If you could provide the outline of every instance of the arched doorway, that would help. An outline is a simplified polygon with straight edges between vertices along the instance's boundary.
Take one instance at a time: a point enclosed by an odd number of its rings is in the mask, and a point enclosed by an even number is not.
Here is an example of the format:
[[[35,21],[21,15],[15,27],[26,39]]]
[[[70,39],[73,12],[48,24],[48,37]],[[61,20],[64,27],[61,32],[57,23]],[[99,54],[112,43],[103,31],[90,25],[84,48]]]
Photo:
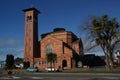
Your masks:
[[[68,61],[64,60],[62,62],[62,69],[66,69],[64,68],[67,67],[67,62]]]
[[[30,62],[28,61],[26,62],[24,62],[24,68],[26,68],[30,67]]]
[[[30,62],[28,60],[26,64],[28,68],[29,66],[30,68]]]

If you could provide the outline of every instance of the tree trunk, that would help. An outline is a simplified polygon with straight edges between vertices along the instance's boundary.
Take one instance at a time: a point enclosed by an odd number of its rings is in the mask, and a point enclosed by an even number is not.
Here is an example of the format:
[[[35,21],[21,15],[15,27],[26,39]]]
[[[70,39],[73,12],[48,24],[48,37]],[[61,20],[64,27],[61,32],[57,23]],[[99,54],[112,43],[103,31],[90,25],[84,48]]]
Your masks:
[[[55,71],[55,61],[53,61],[54,69],[54,73]]]
[[[112,58],[109,58],[110,69],[113,69],[113,62]]]
[[[115,68],[112,66],[114,66],[113,61],[113,53],[112,55],[113,52],[110,53],[110,57],[111,69]]]
[[[51,72],[52,70],[52,62],[50,62]]]
[[[106,55],[105,54],[106,59],[105,60],[106,66],[106,70],[108,71],[112,70],[110,68],[109,60],[109,57]]]

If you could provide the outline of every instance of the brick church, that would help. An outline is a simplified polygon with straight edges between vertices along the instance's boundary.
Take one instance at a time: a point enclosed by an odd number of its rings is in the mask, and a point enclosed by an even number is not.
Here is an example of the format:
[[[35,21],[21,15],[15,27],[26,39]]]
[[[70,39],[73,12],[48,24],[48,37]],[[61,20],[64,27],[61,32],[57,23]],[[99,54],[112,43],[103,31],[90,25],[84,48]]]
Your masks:
[[[50,65],[47,61],[46,56],[47,53],[52,52],[56,54],[57,56],[57,60],[55,62],[55,67],[58,68],[58,66],[61,70],[66,69],[72,69],[77,68],[77,64],[80,60],[80,55],[83,55],[83,47],[81,39],[76,36],[75,34],[70,31],[67,31],[63,28],[55,28],[53,31],[53,32],[46,33],[41,35],[41,38],[39,42],[38,39],[38,14],[41,12],[34,8],[28,8],[23,10],[25,13],[25,27],[24,44],[24,61],[27,65],[28,63],[28,67],[36,67],[40,69],[40,70],[44,70],[45,68],[50,67]]]

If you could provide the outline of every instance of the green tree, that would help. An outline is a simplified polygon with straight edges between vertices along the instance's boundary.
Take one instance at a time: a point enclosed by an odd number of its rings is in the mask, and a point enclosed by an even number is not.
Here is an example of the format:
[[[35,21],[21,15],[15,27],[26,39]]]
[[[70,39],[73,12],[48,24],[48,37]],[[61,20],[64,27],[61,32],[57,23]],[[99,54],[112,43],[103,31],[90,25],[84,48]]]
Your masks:
[[[89,41],[93,42],[94,41],[96,45],[101,47],[105,55],[106,61],[105,59],[106,63],[107,69],[110,70],[113,68],[113,56],[112,58],[114,51],[115,53],[116,48],[118,45],[120,41],[119,36],[120,33],[119,32],[120,30],[119,25],[116,19],[115,18],[111,18],[111,19],[107,16],[109,15],[104,15],[101,17],[92,17],[91,21],[88,22],[90,23],[84,26],[84,30],[86,29],[88,33],[89,31],[90,36],[89,34],[89,39],[92,39]]]
[[[55,68],[55,62],[57,59],[57,55],[56,54],[51,52],[52,53],[47,53],[46,55],[48,63],[49,61],[50,63],[51,71],[52,69],[52,64],[54,64],[54,68]],[[55,70],[56,69],[54,69],[54,70]]]
[[[14,64],[14,56],[10,54],[9,54],[7,55],[6,56],[6,69],[11,69]]]
[[[21,58],[17,57],[16,59],[15,57],[14,64],[20,65],[18,64],[23,63],[23,58]]]

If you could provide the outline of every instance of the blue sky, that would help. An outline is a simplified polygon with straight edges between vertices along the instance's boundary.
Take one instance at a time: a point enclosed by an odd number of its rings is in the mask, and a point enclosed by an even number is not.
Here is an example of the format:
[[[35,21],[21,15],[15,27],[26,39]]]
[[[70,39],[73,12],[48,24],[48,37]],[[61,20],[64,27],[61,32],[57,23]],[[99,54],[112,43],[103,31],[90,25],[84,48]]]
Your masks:
[[[24,19],[24,12],[22,12],[22,9],[33,7],[37,8],[41,13],[39,16],[39,25],[38,23],[39,29],[39,36],[44,33],[51,32],[54,28],[58,27],[62,27],[67,29],[65,30],[71,31],[77,35],[78,37],[82,37],[83,34],[79,34],[80,31],[78,26],[82,24],[89,16],[102,16],[103,14],[107,14],[111,17],[116,17],[119,22],[120,22],[120,9],[119,11],[120,5],[120,0],[0,0],[0,60],[5,60],[6,54],[12,54],[16,57],[23,57],[24,39],[24,24],[25,26]]]

